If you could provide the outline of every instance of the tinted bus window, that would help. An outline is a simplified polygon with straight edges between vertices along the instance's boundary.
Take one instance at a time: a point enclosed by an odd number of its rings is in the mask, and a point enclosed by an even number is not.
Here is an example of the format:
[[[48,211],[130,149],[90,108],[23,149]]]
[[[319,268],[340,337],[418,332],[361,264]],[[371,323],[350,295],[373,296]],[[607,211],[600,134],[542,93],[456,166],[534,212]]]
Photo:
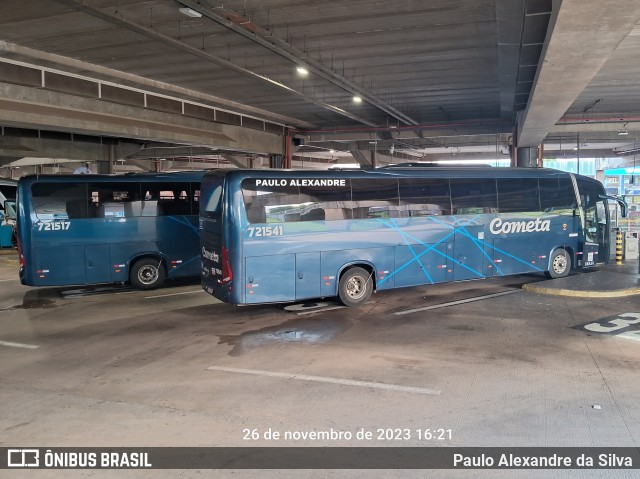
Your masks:
[[[106,183],[88,183],[88,189],[91,200],[89,204],[89,217],[106,218],[115,218],[141,216],[155,216],[155,208],[152,213],[149,209],[145,210],[140,199],[140,183],[136,182],[122,182]]]
[[[344,180],[344,186],[340,185],[336,186],[300,186],[300,199],[301,203],[307,205],[301,215],[301,221],[324,220],[340,220],[352,218],[351,190],[349,180]]]
[[[568,178],[539,178],[541,210],[546,212],[576,208],[576,199],[572,181]]]
[[[580,181],[578,184],[580,195],[581,201],[584,206],[589,206],[595,203],[600,200],[600,196],[603,192],[603,187],[599,184],[586,181]]]
[[[192,214],[196,215],[199,214],[200,206],[200,186],[199,184],[191,183],[192,206]]]
[[[142,183],[142,191],[144,195],[144,203],[149,203],[144,207],[153,210],[154,205],[158,216],[192,215],[191,184],[187,182],[155,182],[153,183]]]
[[[399,204],[398,181],[394,179],[393,180],[381,179],[372,180],[364,179],[352,179],[352,213],[354,219],[363,218],[387,218],[400,217]]]
[[[218,181],[212,181],[206,185],[202,192],[202,195],[197,198],[203,198],[204,206],[201,212],[205,217],[216,217],[221,212],[222,206],[222,196],[223,190],[222,179]]]
[[[41,220],[88,218],[89,199],[87,192],[86,183],[73,183],[44,183],[34,184],[32,188],[32,198],[34,210],[37,217]]]
[[[16,197],[17,186],[15,185],[2,183],[6,180],[0,180],[0,196],[4,197],[4,199],[15,199]]]
[[[301,222],[301,214],[305,209],[306,205],[302,205],[300,199],[299,190],[297,186],[284,186],[274,183],[269,183],[270,180],[257,180],[251,179],[242,181],[242,190],[247,218],[250,223]],[[259,182],[265,182],[266,184],[255,185]]]
[[[492,213],[497,211],[497,202],[496,181],[493,179],[451,179],[451,191],[453,214],[473,214]]]
[[[515,178],[513,179],[497,179],[498,197],[498,209],[500,213],[517,212],[533,212],[540,211],[538,179],[532,178],[521,179]]]
[[[416,216],[447,215],[451,214],[451,201],[450,196],[449,181],[445,179],[425,179],[421,180],[403,179],[399,181],[400,199],[400,206],[405,216]]]

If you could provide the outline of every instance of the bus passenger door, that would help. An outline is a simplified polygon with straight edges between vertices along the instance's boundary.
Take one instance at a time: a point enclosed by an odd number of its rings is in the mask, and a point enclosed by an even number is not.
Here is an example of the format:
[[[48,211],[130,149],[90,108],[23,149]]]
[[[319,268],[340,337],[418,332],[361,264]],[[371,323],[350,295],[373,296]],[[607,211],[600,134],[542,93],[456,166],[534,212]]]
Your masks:
[[[610,252],[610,243],[607,217],[608,213],[607,204],[603,199],[592,204],[585,209],[585,218],[586,222],[584,235],[585,239],[583,253],[583,267],[592,267],[599,263],[604,263],[608,261]]]
[[[111,266],[109,246],[108,244],[101,244],[99,245],[85,245],[85,261],[86,283],[103,283],[111,281]]]
[[[295,267],[296,265],[295,276],[296,285],[295,288],[295,299],[317,298],[321,296],[320,252],[315,252],[311,253],[300,253],[296,254]]]
[[[260,303],[290,301],[295,300],[295,272],[295,254],[290,254],[249,257],[245,257],[245,280],[244,284],[246,303]]]

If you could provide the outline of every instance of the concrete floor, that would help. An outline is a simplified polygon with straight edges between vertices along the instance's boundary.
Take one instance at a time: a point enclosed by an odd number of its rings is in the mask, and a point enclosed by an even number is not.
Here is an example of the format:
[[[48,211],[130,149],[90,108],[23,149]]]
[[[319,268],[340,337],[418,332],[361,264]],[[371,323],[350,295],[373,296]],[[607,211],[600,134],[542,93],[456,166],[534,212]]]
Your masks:
[[[640,445],[640,342],[584,330],[578,326],[622,313],[640,311],[640,296],[591,299],[540,295],[519,290],[522,284],[542,280],[535,275],[403,289],[375,294],[365,308],[336,308],[331,300],[317,308],[286,305],[239,307],[218,303],[194,282],[150,292],[124,291],[85,295],[63,294],[64,288],[35,289],[21,286],[16,279],[17,258],[5,253],[0,256],[0,422],[1,447],[130,446],[635,446]],[[315,477],[636,477],[637,471],[541,471],[187,471],[32,471],[30,477],[232,477],[236,478]],[[429,443],[414,436],[408,441],[244,441],[245,429],[280,431],[375,430],[379,428],[451,428],[452,439]],[[440,307],[435,306],[486,295],[490,298]],[[25,477],[22,471],[2,471],[1,477]]]

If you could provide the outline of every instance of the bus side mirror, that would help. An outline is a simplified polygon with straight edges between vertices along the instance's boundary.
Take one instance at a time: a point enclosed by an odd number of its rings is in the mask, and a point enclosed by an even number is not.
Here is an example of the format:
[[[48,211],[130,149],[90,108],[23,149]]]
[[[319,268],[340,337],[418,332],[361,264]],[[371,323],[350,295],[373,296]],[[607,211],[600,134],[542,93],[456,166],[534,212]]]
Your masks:
[[[625,200],[622,198],[615,196],[603,195],[599,195],[599,198],[602,199],[611,200],[616,202],[619,204],[621,211],[621,216],[625,219],[628,215],[628,206]]]

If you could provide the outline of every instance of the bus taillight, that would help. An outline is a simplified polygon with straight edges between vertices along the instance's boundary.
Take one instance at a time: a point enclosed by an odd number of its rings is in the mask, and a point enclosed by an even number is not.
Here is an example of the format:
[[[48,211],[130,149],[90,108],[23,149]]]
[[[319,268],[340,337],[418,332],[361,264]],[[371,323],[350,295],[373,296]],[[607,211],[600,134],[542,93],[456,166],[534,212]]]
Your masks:
[[[224,284],[231,282],[233,278],[233,275],[229,260],[229,253],[227,248],[223,246],[222,249],[221,261],[222,263],[222,278],[221,283]]]

